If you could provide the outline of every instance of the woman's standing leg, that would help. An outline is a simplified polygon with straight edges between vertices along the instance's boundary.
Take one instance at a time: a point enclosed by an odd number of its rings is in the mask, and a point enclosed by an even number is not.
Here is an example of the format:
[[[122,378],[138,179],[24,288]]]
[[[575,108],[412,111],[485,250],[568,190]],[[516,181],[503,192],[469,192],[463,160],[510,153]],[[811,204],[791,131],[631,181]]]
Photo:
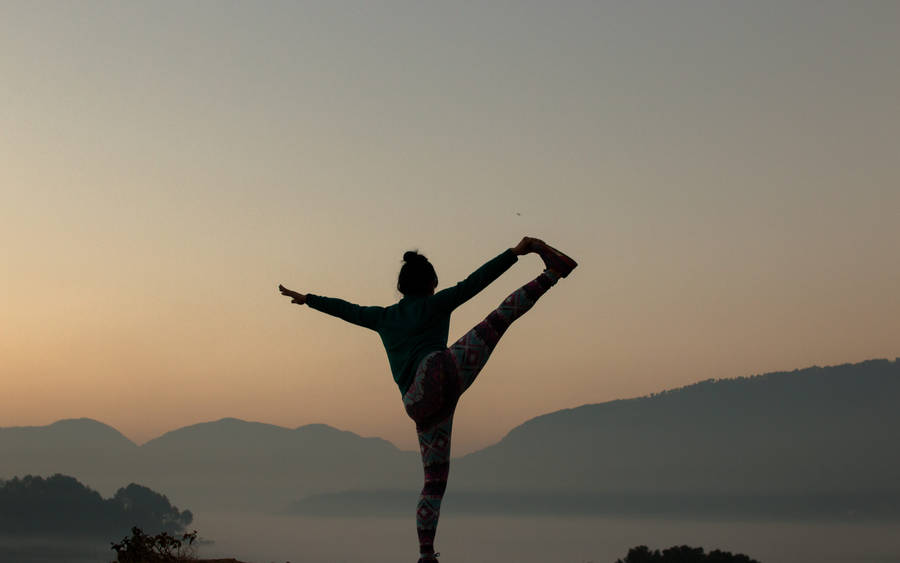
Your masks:
[[[434,541],[442,499],[446,490],[448,480],[453,416],[459,395],[469,387],[486,362],[500,338],[512,322],[527,312],[544,293],[559,280],[557,273],[548,270],[507,297],[495,311],[455,343],[444,353],[439,353],[423,362],[413,384],[404,398],[409,413],[417,422],[417,430],[425,478],[416,513],[417,531],[420,544],[420,561],[433,559]],[[414,409],[436,395],[442,396],[441,414],[436,421],[433,417],[423,418]],[[445,378],[455,378],[451,382]]]
[[[416,525],[420,548],[420,561],[427,561],[434,558],[434,542],[441,504],[447,485],[449,473],[450,449],[453,418],[453,412],[448,417],[429,428],[421,428],[417,430],[424,471],[424,484],[417,507],[416,516]]]
[[[413,381],[403,398],[407,414],[415,421],[424,473],[424,485],[416,508],[416,525],[420,551],[420,562],[434,561],[434,542],[441,503],[446,488],[449,471],[450,450],[453,416],[460,393],[459,382],[454,361],[446,349],[426,356],[418,367]]]
[[[481,322],[465,334],[449,348],[458,369],[460,388],[461,393],[471,385],[486,363],[491,353],[510,324],[527,312],[542,295],[559,280],[560,276],[552,270],[546,270],[536,278],[511,294],[492,312]]]

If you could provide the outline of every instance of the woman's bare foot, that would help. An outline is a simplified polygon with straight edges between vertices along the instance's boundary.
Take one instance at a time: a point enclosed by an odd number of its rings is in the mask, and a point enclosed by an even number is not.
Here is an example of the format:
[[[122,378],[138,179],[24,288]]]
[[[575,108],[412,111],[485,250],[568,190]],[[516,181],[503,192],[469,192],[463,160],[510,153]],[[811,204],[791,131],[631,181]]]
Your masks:
[[[547,269],[556,273],[561,277],[567,277],[572,270],[578,265],[577,262],[563,253],[548,245],[542,241],[535,239],[538,243],[534,251],[541,257],[544,262]]]

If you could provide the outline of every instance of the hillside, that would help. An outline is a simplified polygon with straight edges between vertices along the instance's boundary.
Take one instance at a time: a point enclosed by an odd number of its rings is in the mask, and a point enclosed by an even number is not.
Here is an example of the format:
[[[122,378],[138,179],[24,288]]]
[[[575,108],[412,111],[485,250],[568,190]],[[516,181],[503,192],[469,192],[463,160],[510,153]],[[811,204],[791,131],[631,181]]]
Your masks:
[[[900,451],[895,444],[900,421],[900,361],[875,360],[832,367],[820,367],[727,380],[707,381],[647,397],[583,406],[536,417],[514,429],[497,444],[456,461],[453,472],[458,487],[470,490],[501,491],[521,490],[542,491],[744,493],[900,492]]]

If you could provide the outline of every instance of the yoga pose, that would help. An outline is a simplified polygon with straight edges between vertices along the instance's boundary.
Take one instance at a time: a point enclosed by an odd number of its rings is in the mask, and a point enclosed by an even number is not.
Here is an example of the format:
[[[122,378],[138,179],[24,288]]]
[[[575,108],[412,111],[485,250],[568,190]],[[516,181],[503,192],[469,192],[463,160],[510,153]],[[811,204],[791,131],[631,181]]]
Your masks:
[[[562,277],[566,277],[577,265],[575,261],[537,239],[526,236],[516,245],[486,263],[458,284],[435,293],[438,281],[434,268],[424,256],[410,250],[404,254],[397,287],[404,297],[397,303],[388,307],[356,305],[339,299],[299,293],[279,285],[280,292],[296,304],[305,305],[378,332],[385,347],[394,379],[399,387],[407,414],[415,421],[424,471],[424,485],[417,505],[416,523],[420,549],[419,563],[435,562],[434,541],[441,503],[446,488],[449,471],[451,432],[454,412],[461,394],[470,387],[502,335],[512,322],[528,311],[541,296]],[[450,316],[453,310],[485,288],[515,263],[518,256],[537,252],[547,268],[538,277],[509,295],[498,308],[451,346],[447,346]]]

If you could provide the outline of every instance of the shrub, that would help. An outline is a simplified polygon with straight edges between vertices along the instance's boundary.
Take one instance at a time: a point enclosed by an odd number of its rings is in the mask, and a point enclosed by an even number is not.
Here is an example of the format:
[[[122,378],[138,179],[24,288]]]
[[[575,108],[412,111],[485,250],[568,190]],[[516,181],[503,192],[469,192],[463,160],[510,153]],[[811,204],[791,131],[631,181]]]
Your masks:
[[[117,563],[174,563],[192,560],[196,558],[194,543],[197,538],[197,531],[183,534],[180,539],[165,532],[152,536],[147,536],[139,527],[132,527],[132,537],[126,537],[119,543],[111,543],[111,549],[117,552]]]
[[[662,551],[656,550],[651,551],[647,546],[638,546],[630,549],[625,559],[618,559],[615,563],[760,563],[742,554],[736,554],[714,550],[707,554],[702,547],[694,548],[683,545],[669,548]]]

